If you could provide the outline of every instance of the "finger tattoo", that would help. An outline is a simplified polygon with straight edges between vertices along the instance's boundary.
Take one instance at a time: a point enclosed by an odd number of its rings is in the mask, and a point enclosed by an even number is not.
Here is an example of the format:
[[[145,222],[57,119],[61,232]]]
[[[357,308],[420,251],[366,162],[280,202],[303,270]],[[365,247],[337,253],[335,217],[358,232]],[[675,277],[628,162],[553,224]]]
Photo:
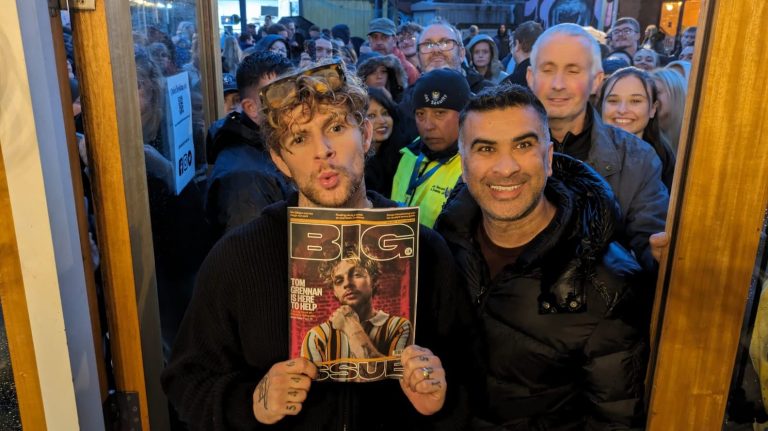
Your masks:
[[[423,355],[419,357],[419,360],[423,362],[425,362],[429,361],[428,357]]]
[[[437,388],[442,388],[442,382],[440,381],[433,381],[431,384],[434,386],[439,387]]]
[[[259,384],[257,389],[258,393],[257,398],[258,402],[262,404],[264,409],[268,410],[267,397],[269,386],[269,376],[265,376]]]
[[[289,391],[288,394],[289,395],[293,397],[297,396],[298,392],[294,390],[293,391]]]
[[[290,411],[295,411],[296,409],[296,405],[292,404],[288,404],[286,407],[287,410]]]
[[[298,377],[291,377],[291,379],[294,383],[298,383],[302,380]]]
[[[295,365],[295,361],[289,361],[287,364],[287,366],[293,366]]]

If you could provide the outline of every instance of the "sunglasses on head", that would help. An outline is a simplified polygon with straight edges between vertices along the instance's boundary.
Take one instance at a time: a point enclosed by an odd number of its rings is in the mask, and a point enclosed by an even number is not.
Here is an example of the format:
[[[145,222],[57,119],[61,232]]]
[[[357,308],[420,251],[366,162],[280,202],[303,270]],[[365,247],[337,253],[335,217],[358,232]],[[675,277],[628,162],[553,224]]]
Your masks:
[[[263,106],[273,109],[279,109],[290,105],[295,102],[299,94],[300,86],[308,82],[313,86],[314,90],[322,94],[338,90],[345,84],[346,80],[343,63],[340,59],[335,59],[334,61],[316,66],[279,79],[265,86],[260,92],[260,98]],[[303,77],[310,77],[316,79],[304,81],[301,85],[298,80]]]

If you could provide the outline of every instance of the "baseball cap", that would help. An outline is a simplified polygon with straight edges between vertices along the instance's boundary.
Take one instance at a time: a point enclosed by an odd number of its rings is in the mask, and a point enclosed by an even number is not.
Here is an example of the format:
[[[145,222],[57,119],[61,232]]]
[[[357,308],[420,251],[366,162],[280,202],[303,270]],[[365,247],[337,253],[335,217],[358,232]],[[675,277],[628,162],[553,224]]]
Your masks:
[[[369,22],[369,30],[367,34],[369,35],[373,33],[381,33],[390,36],[394,36],[396,33],[396,27],[393,21],[387,18],[375,18]]]
[[[229,73],[223,73],[223,87],[225,95],[232,92],[237,92],[238,89],[235,77]]]

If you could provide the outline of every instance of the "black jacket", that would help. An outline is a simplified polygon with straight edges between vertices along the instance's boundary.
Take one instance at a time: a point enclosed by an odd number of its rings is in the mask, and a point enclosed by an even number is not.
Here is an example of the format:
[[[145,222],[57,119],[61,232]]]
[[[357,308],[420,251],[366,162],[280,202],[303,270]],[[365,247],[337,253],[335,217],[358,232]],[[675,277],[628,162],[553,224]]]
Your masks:
[[[477,361],[485,371],[485,381],[475,389],[477,423],[514,430],[616,430],[641,425],[645,349],[646,307],[635,300],[634,276],[641,270],[629,253],[611,240],[618,209],[609,186],[588,166],[567,156],[556,154],[553,162],[554,176],[547,181],[544,196],[558,208],[553,222],[529,243],[516,262],[506,266],[492,280],[482,254],[474,238],[482,216],[479,207],[463,185],[445,207],[435,227],[445,237],[466,283],[477,303],[482,333]]]
[[[416,343],[433,351],[442,361],[448,377],[448,397],[445,407],[435,415],[426,417],[418,414],[405,397],[397,381],[391,380],[372,383],[313,383],[299,416],[288,416],[272,426],[260,425],[253,416],[252,396],[257,383],[274,363],[289,359],[288,315],[289,305],[287,206],[297,206],[298,197],[294,192],[288,202],[280,202],[265,209],[261,217],[226,236],[214,247],[201,268],[192,302],[183,322],[170,362],[162,377],[163,387],[181,417],[194,430],[355,430],[466,429],[466,412],[460,390],[469,361],[465,346],[471,335],[472,314],[469,300],[455,282],[456,276],[449,264],[451,256],[442,238],[430,229],[420,228]],[[374,207],[391,207],[396,205],[375,192],[368,192]]]
[[[394,130],[392,134],[388,140],[381,143],[379,149],[372,155],[367,158],[365,164],[365,179],[366,189],[375,191],[385,196],[391,196],[393,181],[401,157],[400,150],[408,143],[400,136],[401,130]]]
[[[214,166],[208,181],[208,190],[206,202],[206,213],[211,223],[214,237],[218,238],[232,229],[258,217],[264,207],[284,199],[293,189],[287,178],[276,168],[262,142],[257,125],[246,116],[235,112],[229,114],[213,140],[213,148],[209,159]]]
[[[473,69],[468,67],[462,63],[462,67],[464,71],[466,77],[471,91],[476,94],[486,88],[493,87],[496,85],[491,81],[486,79],[480,74]]]
[[[500,84],[503,85],[508,83],[520,85],[528,88],[527,77],[527,71],[530,64],[530,58],[528,58],[518,63],[517,63],[512,74],[505,78]]]

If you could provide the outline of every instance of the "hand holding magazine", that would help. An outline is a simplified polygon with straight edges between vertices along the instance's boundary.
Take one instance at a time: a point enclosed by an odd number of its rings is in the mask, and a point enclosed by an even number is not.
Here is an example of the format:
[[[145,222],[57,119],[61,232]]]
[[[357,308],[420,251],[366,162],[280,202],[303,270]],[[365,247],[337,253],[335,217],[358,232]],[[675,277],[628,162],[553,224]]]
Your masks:
[[[305,208],[291,207],[289,211],[290,348],[291,356],[307,358],[318,366],[317,381],[364,382],[403,377],[403,366],[400,357],[404,349],[413,343],[415,330],[418,230],[418,208],[400,208],[360,210]]]

